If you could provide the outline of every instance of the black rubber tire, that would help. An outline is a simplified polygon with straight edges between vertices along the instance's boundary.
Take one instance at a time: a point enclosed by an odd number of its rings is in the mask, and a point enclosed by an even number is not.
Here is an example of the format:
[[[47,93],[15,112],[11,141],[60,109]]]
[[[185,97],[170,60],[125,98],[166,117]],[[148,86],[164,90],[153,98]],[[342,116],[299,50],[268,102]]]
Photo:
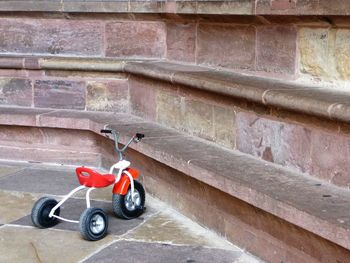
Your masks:
[[[42,197],[35,203],[32,209],[31,216],[32,223],[37,227],[40,228],[47,228],[52,227],[58,223],[59,221],[58,219],[54,217],[50,218],[49,214],[54,206],[56,206],[58,202],[54,199],[47,197]],[[55,212],[54,214],[58,216],[59,216],[60,212],[60,208],[58,208]]]
[[[90,241],[96,241],[101,239],[106,236],[108,229],[108,217],[104,211],[102,209],[98,208],[88,208],[80,215],[79,226],[80,232],[83,238]],[[94,218],[95,215],[99,215],[103,218],[104,222],[104,227],[100,232],[96,233],[95,234],[91,228],[91,227],[94,222],[93,218]]]
[[[125,204],[125,199],[128,194],[131,190],[131,186],[130,185],[126,195],[121,195],[113,194],[112,199],[112,206],[114,214],[118,217],[124,219],[131,219],[139,217],[144,211],[145,209],[145,191],[143,185],[139,182],[135,180],[134,182],[134,186],[135,190],[139,192],[141,201],[139,206],[137,208],[136,206],[134,210],[128,210]]]

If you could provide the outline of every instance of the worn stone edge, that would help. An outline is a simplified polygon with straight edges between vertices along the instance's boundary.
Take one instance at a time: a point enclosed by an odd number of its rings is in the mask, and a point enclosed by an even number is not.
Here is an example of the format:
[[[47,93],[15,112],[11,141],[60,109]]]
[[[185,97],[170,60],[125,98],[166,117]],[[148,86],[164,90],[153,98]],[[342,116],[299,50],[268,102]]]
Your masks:
[[[5,57],[0,57],[0,68],[26,69],[43,70],[67,70],[109,72],[122,72],[146,77],[183,85],[205,91],[235,98],[251,101],[268,106],[276,107],[328,119],[347,123],[350,122],[350,105],[336,101],[330,102],[318,100],[316,97],[311,98],[290,94],[286,97],[286,92],[299,90],[329,92],[330,95],[338,91],[321,87],[302,85],[289,81],[285,81],[263,77],[251,76],[192,65],[191,68],[198,68],[198,72],[223,73],[232,78],[229,80],[237,80],[238,82],[227,81],[218,79],[214,80],[201,78],[191,75],[197,71],[188,71],[174,70],[161,66],[164,61],[154,60],[139,60],[117,59],[93,58],[51,57],[34,58],[32,57],[21,58],[14,56],[9,58],[14,61],[12,65]],[[244,78],[254,83],[259,83],[259,88],[254,84],[239,84]],[[185,65],[167,62],[168,65],[186,67]],[[273,98],[269,95],[273,93]]]

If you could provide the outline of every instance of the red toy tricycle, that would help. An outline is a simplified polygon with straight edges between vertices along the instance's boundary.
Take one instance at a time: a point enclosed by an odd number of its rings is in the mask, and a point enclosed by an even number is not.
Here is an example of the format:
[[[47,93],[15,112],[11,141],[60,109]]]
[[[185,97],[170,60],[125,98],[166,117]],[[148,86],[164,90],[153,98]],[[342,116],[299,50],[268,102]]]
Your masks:
[[[119,161],[110,167],[109,174],[101,174],[91,169],[84,167],[80,167],[76,168],[76,172],[80,185],[69,193],[59,202],[52,198],[46,197],[42,197],[34,204],[31,215],[32,222],[36,227],[43,228],[48,228],[54,226],[61,220],[79,224],[80,231],[84,239],[93,241],[101,239],[107,234],[108,224],[108,218],[105,212],[101,208],[90,207],[90,194],[92,190],[109,186],[114,184],[112,200],[112,206],[114,214],[120,218],[129,219],[136,218],[142,214],[144,210],[145,200],[145,191],[141,183],[135,180],[139,175],[138,171],[129,167],[131,162],[124,160],[124,152],[132,142],[139,143],[144,136],[138,133],[130,139],[124,147],[119,148],[119,133],[114,130],[110,130],[102,129],[101,133],[113,135],[115,142],[115,149],[119,157]],[[87,188],[86,194],[86,201],[87,209],[81,215],[79,221],[67,219],[59,216],[60,212],[60,206],[77,192]],[[116,175],[113,173],[115,169],[119,169]]]

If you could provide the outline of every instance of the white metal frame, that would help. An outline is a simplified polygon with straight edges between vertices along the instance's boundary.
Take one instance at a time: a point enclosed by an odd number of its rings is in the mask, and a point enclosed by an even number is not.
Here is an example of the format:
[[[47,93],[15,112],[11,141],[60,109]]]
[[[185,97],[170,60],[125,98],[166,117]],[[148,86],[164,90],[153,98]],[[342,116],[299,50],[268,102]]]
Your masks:
[[[51,209],[49,216],[50,218],[53,217],[57,218],[63,221],[74,223],[78,223],[80,222],[76,220],[72,220],[58,216],[54,214],[57,209],[71,197],[76,193],[87,188],[86,195],[85,194],[87,208],[90,208],[90,192],[97,188],[89,188],[83,185],[77,187],[70,192],[65,196],[63,198],[56,206]],[[114,184],[119,182],[121,180],[122,174],[123,174],[127,175],[130,181],[131,187],[131,197],[133,202],[135,201],[134,198],[134,180],[132,176],[129,172],[125,170],[129,167],[131,163],[129,161],[123,160],[118,161],[118,162],[111,166],[110,171],[109,169],[109,174],[113,174],[114,170],[118,168],[118,172],[116,176]]]

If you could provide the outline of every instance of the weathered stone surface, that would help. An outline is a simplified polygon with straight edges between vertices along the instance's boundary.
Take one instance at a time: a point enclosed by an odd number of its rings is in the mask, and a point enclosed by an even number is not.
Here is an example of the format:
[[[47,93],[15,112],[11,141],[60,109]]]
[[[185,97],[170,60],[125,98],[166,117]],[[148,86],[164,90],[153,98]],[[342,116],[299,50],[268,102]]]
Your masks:
[[[135,21],[131,22],[111,22],[106,24],[106,56],[111,57],[121,57],[136,58],[140,57],[147,58],[161,58],[165,56],[166,42],[166,27],[164,23],[160,22],[151,22]]]
[[[34,103],[35,107],[47,108],[70,109],[85,109],[85,82],[81,81],[57,80],[37,80],[34,84]]]
[[[23,58],[19,58],[3,57],[1,58],[0,59],[0,66],[3,70],[3,68],[16,69],[22,69],[24,64],[24,60]]]
[[[132,13],[134,12],[137,13],[161,13],[162,11],[162,5],[165,0],[149,1],[148,1],[133,0],[129,1],[129,6],[128,11]]]
[[[242,252],[206,248],[195,246],[173,246],[169,244],[148,243],[142,242],[122,241],[118,241],[88,259],[84,262],[102,262],[106,263],[115,261],[114,256],[123,253],[129,254],[133,251],[138,251],[138,253],[133,253],[134,257],[122,257],[117,260],[122,263],[143,262],[147,263],[176,262],[201,262],[205,263],[214,262],[230,263],[239,258],[242,254]]]
[[[64,261],[68,263],[73,263],[78,262],[89,256],[95,251],[112,242],[112,236],[108,237],[96,242],[87,242],[80,237],[80,234],[74,232],[51,230],[41,230],[32,228],[28,228],[9,226],[0,228],[0,250],[1,260],[4,262],[48,262],[57,263],[62,262],[63,251],[64,250]],[[66,244],[63,249],[62,244]],[[17,237],[15,238],[7,238],[9,237]]]
[[[0,21],[0,53],[24,53],[55,54],[91,56],[101,55],[102,49],[102,25],[97,21],[90,22],[88,21],[76,20],[42,19],[28,19],[2,18]]]
[[[131,113],[144,118],[151,120],[156,120],[156,107],[157,90],[153,87],[151,83],[147,83],[136,81],[131,79],[129,83],[130,101],[130,108]]]
[[[184,114],[185,130],[191,134],[196,135],[200,137],[208,139],[213,140],[215,134],[214,127],[213,106],[205,102],[197,101],[198,100],[185,99],[185,112]]]
[[[319,8],[321,13],[331,15],[349,15],[350,13],[350,2],[346,0],[332,0],[332,2],[325,0],[319,0]]]
[[[171,60],[181,61],[188,62],[195,62],[196,30],[196,24],[168,23],[167,24],[167,58]]]
[[[2,205],[0,207],[0,224],[7,224],[24,216],[30,214],[33,204],[37,200],[38,196],[32,195],[34,194],[3,191],[0,191],[0,201]],[[20,170],[20,169],[13,167],[12,170]],[[1,173],[3,173],[3,167],[1,167]]]
[[[275,10],[279,10],[294,9],[296,8],[296,4],[297,0],[272,0],[271,3],[271,9]]]
[[[38,1],[34,0],[35,1],[11,0],[4,0],[0,2],[0,9],[3,11],[22,11],[26,12],[31,11],[41,11],[54,12],[58,12],[62,10],[62,1],[60,0],[42,0]]]
[[[262,158],[262,159],[296,169],[302,172],[307,172],[310,170],[311,158],[310,153],[311,149],[310,140],[310,135],[311,131],[304,127],[263,118],[250,113],[241,112],[237,114],[236,132],[237,134],[237,149],[245,153]]]
[[[304,73],[319,77],[328,77],[332,73],[329,64],[329,30],[326,28],[301,28],[299,31],[299,49],[300,55],[301,71]]]
[[[350,40],[350,30],[348,29],[338,29],[336,33],[335,52],[334,51],[336,67],[339,74],[342,79],[349,80],[350,78],[350,48],[348,44]]]
[[[296,70],[296,47],[297,35],[296,28],[292,26],[283,26],[279,25],[273,26],[269,25],[267,26],[259,26],[257,29],[257,70],[270,72],[275,73],[281,73],[290,74],[294,75]]]
[[[27,106],[32,106],[33,95],[32,87],[32,83],[29,79],[7,78],[0,78],[0,104],[8,105]]]
[[[127,12],[128,10],[128,0],[106,1],[90,1],[92,0],[86,1],[68,0],[64,0],[63,7],[62,6],[63,11],[68,12],[81,12],[92,13],[96,12],[107,13],[117,12],[118,13]]]
[[[185,175],[169,168],[165,169],[160,163],[154,165],[149,158],[144,157],[142,168],[147,169],[151,166],[156,167],[145,178],[149,192],[175,207],[188,216],[225,236],[231,240],[235,240],[240,246],[258,255],[268,262],[279,262],[284,260],[290,263],[288,256],[298,254],[304,259],[296,262],[311,263],[333,261],[335,256],[338,260],[346,260],[349,256],[349,251],[338,246],[333,246],[327,241],[302,229],[291,224],[285,224],[284,220],[266,213],[224,193],[220,190],[211,187]],[[204,158],[202,153],[203,161],[192,160],[188,163],[210,167],[216,166],[216,162],[221,160],[210,157]],[[290,185],[286,182],[282,189],[288,196],[293,195],[291,190],[287,187],[293,187],[294,183]],[[227,175],[241,169],[240,165],[235,165],[231,162],[231,169],[227,170]],[[325,190],[323,186],[308,185],[309,190],[319,188],[320,197]],[[269,185],[275,182],[285,176],[281,173],[270,179]],[[255,198],[262,204],[269,202],[264,198]],[[257,173],[251,173],[251,181],[257,180]],[[247,164],[242,170],[249,171],[251,166]],[[197,168],[196,172],[203,178],[204,174]],[[244,194],[252,197],[253,191],[248,191]],[[237,193],[241,191],[231,185],[232,189]],[[328,216],[339,208],[335,208],[328,212]],[[225,170],[221,162],[217,167],[221,167],[221,171]],[[306,189],[301,196],[309,194]],[[218,174],[214,171],[212,175],[217,178]],[[315,196],[307,201],[315,201]],[[335,205],[329,202],[331,208]],[[315,224],[311,219],[310,225]],[[273,209],[280,209],[279,205]],[[177,189],[181,189],[181,195]],[[245,158],[242,155],[239,159]],[[266,246],[272,249],[267,250]],[[290,259],[298,258],[294,256]]]
[[[320,131],[315,130],[312,132],[311,139],[312,146],[311,151],[311,156],[312,164],[310,172],[314,175],[333,183],[338,185],[350,187],[350,177],[349,172],[350,166],[349,162],[350,154],[350,139],[346,137],[341,136]]]
[[[224,242],[214,234],[210,233],[205,229],[173,210],[164,206],[159,208],[161,212],[156,214],[151,217],[143,224],[137,228],[129,232],[125,237],[126,239],[139,240],[145,242],[152,242],[183,245],[188,245],[203,246],[213,248],[241,251],[237,247],[233,246],[228,242]],[[150,196],[151,202],[155,202],[155,199]]]
[[[274,14],[295,15],[299,15],[306,14],[304,15],[310,14],[308,15],[315,14],[324,14],[328,13],[319,8],[319,0],[262,0],[258,0],[256,3],[256,14],[261,15],[266,14]]]
[[[183,103],[182,102],[182,98],[176,94],[166,92],[158,91],[157,98],[157,122],[164,125],[168,127],[171,127],[179,129],[183,126],[183,118],[182,107]]]
[[[250,0],[228,1],[207,0],[203,1],[199,0],[197,4],[197,13],[200,14],[226,14],[245,15],[249,15],[253,14],[255,6],[255,2]]]
[[[234,148],[235,146],[235,116],[236,118],[235,113],[233,109],[231,108],[226,108],[218,106],[214,106],[214,124],[215,136],[214,141],[219,144],[220,144],[229,148]]]
[[[129,94],[128,85],[127,81],[122,80],[120,81],[111,81],[107,82],[97,81],[89,81],[87,84],[87,91],[86,106],[87,110],[98,111],[109,111],[124,112],[128,112],[129,109],[128,104],[129,104],[128,100]]]
[[[197,63],[207,65],[232,68],[249,69],[253,69],[255,62],[255,28],[248,26],[230,26],[222,25],[200,24],[198,28],[197,43]]]

